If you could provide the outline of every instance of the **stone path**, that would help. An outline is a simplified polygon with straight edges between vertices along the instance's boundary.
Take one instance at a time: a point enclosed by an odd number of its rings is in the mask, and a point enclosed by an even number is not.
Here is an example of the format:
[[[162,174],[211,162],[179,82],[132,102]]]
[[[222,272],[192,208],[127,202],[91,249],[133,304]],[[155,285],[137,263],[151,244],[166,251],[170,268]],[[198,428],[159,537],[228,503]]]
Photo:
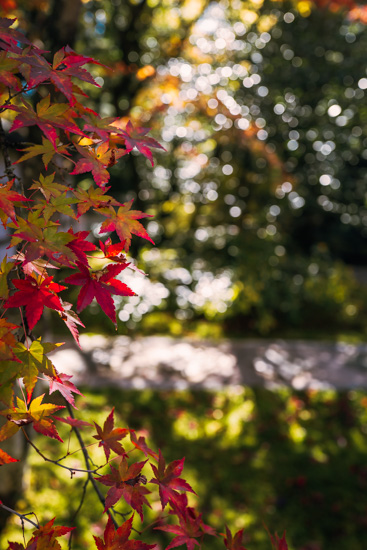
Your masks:
[[[84,384],[92,387],[111,386],[136,389],[151,388],[174,389],[196,388],[215,389],[230,385],[262,386],[271,389],[281,386],[289,386],[299,390],[309,388],[320,389],[335,388],[340,389],[367,388],[367,344],[359,345],[302,341],[256,340],[212,342],[156,336],[132,339],[124,336],[109,338],[98,336],[89,337],[84,335],[80,338],[83,352],[70,343],[53,354],[53,362],[58,370],[74,376],[72,381],[76,384]]]

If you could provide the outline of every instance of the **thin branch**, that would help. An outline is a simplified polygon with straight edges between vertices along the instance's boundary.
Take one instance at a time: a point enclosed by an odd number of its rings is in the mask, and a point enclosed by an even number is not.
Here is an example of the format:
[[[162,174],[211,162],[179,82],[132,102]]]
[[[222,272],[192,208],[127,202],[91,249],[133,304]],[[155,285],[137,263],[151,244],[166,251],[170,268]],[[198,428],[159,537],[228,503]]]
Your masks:
[[[94,474],[99,475],[97,471],[106,465],[100,466],[94,469],[84,469],[74,468],[61,464],[60,461],[65,459],[67,455],[57,460],[50,459],[43,454],[31,440],[28,436],[23,428],[22,429],[24,434],[28,442],[43,459],[44,461],[52,463],[60,467],[69,471],[72,477],[75,472],[80,472],[90,474]]]
[[[83,486],[82,494],[81,499],[79,505],[72,518],[72,523],[74,523],[76,518],[80,511],[83,505],[86,494],[86,492],[87,486],[90,480],[87,478]],[[71,550],[72,540],[72,538],[74,531],[71,531],[69,539],[68,546],[69,550]]]
[[[91,460],[87,450],[80,432],[77,427],[73,426],[72,428],[74,431],[78,440],[84,456],[84,460],[88,471],[88,478],[92,484],[93,487],[100,501],[105,509],[105,500],[92,474],[93,470],[90,469]],[[71,406],[67,400],[65,400],[66,406],[71,417],[75,419],[73,410]],[[118,528],[118,524],[116,520],[110,510],[107,511],[115,527]]]
[[[10,508],[5,505],[0,501],[0,507],[9,512],[19,517],[20,519],[23,524],[25,520],[26,521],[31,524],[38,529],[40,527],[38,523],[36,523],[28,518],[27,516],[30,515],[36,515],[32,512],[25,514],[21,514]]]

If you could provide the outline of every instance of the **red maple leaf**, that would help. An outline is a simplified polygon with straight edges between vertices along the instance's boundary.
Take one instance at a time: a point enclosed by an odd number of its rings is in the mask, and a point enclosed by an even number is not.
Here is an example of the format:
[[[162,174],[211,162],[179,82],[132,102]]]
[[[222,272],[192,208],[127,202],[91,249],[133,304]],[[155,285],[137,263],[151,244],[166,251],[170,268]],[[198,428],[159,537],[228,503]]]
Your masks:
[[[139,450],[146,456],[151,456],[155,459],[158,460],[158,454],[147,446],[144,436],[139,436],[139,438],[138,439],[134,430],[131,430],[130,436],[131,442],[134,446],[135,448]]]
[[[99,477],[95,479],[105,485],[111,487],[107,494],[105,504],[105,511],[118,502],[123,497],[132,508],[137,511],[143,522],[143,513],[142,508],[143,504],[150,506],[145,496],[151,492],[140,484],[145,485],[147,481],[145,476],[140,473],[143,467],[147,461],[134,463],[129,467],[125,457],[121,457],[118,469],[110,465],[111,470],[111,474]]]
[[[112,132],[116,132],[116,128],[114,126],[110,126],[118,119],[115,117],[100,117],[98,114],[88,113],[82,116],[86,123],[83,129],[84,132],[91,132],[96,135],[104,142],[109,140],[109,136]]]
[[[97,249],[95,245],[89,241],[85,240],[89,235],[89,231],[80,231],[75,234],[72,227],[67,231],[76,238],[69,242],[66,246],[71,249],[82,264],[88,266],[88,260],[85,252],[93,251]]]
[[[132,296],[136,295],[128,286],[113,277],[120,273],[127,265],[115,264],[110,264],[100,271],[92,272],[85,266],[77,261],[79,272],[69,276],[65,279],[65,283],[82,286],[77,301],[77,312],[81,311],[92,302],[94,297],[108,317],[116,324],[116,314],[114,305],[112,295],[127,296]]]
[[[4,451],[1,448],[0,451],[0,466],[10,463],[19,461],[19,460],[14,458],[9,455]]]
[[[125,241],[116,244],[112,244],[112,241],[109,237],[105,242],[99,241],[100,248],[107,259],[113,261],[121,263],[126,263],[126,256],[122,253],[126,246]]]
[[[6,222],[9,217],[16,223],[16,217],[14,207],[21,206],[21,202],[28,201],[31,199],[28,199],[22,195],[16,192],[11,190],[14,183],[14,179],[5,184],[0,186],[0,218],[5,228],[6,226]]]
[[[102,429],[98,424],[94,422],[98,434],[93,436],[95,439],[100,441],[98,446],[103,447],[105,454],[107,462],[110,455],[110,450],[114,451],[117,455],[124,455],[125,453],[124,449],[118,440],[125,438],[130,431],[129,429],[121,428],[114,428],[114,408],[113,408],[107,418]]]
[[[120,129],[116,132],[120,135],[125,139],[125,144],[128,151],[131,151],[135,146],[139,152],[149,159],[152,165],[154,165],[153,158],[150,148],[158,148],[164,150],[166,150],[154,139],[145,135],[150,131],[150,128],[134,127],[130,120],[127,125],[125,130]]]
[[[69,104],[63,103],[50,104],[50,94],[37,103],[36,112],[29,101],[22,97],[23,106],[7,105],[6,108],[15,111],[19,113],[15,119],[9,133],[24,127],[37,125],[53,145],[56,152],[58,151],[57,146],[58,135],[56,131],[55,127],[84,136],[84,133],[74,124],[72,116],[70,119],[65,116],[72,114],[75,119],[75,114],[72,110],[71,113]]]
[[[45,377],[42,379],[49,383],[49,394],[51,394],[55,391],[58,390],[69,403],[76,409],[74,399],[72,392],[73,392],[84,397],[82,393],[78,390],[74,384],[70,382],[71,376],[61,373],[59,375],[57,372],[54,376],[44,375]]]
[[[234,537],[232,537],[232,533],[226,525],[226,535],[222,534],[224,538],[224,543],[227,550],[246,550],[246,548],[242,546],[243,533],[244,529],[238,530]]]
[[[273,536],[269,531],[267,527],[265,526],[270,538],[273,550],[288,550],[288,546],[286,540],[286,531],[284,531],[283,535],[280,539],[277,533]]]
[[[34,547],[28,545],[35,542],[36,544],[35,549],[43,550],[50,549],[48,550],[54,549],[56,550],[61,548],[60,544],[56,539],[61,536],[65,535],[72,531],[75,527],[70,528],[63,526],[54,526],[55,517],[45,525],[38,528],[37,530],[33,531],[33,535],[32,539],[28,542],[27,550]]]
[[[147,232],[140,222],[136,221],[139,219],[153,216],[136,210],[130,210],[133,202],[133,198],[132,200],[122,205],[117,211],[112,207],[97,209],[102,214],[108,217],[108,219],[102,223],[99,233],[101,234],[113,231],[115,230],[121,241],[125,241],[125,249],[127,252],[130,246],[132,234],[142,237],[154,244],[153,240],[149,236]]]
[[[184,465],[184,459],[173,461],[166,467],[165,461],[159,449],[158,469],[155,465],[150,464],[155,476],[150,482],[159,485],[159,491],[162,507],[164,509],[169,500],[175,500],[179,494],[176,492],[182,490],[184,491],[188,491],[195,494],[195,492],[185,480],[179,477],[182,472]]]
[[[26,37],[20,32],[10,28],[17,19],[2,18],[1,16],[0,21],[0,44],[3,49],[8,50],[7,46],[11,46],[15,47],[15,51],[21,51],[17,46],[18,43],[23,43],[32,46],[36,49]]]
[[[81,348],[79,340],[79,332],[77,326],[78,324],[84,328],[86,327],[80,320],[78,316],[75,312],[71,310],[72,304],[65,302],[60,299],[64,310],[58,312],[61,318],[62,318],[77,344]]]
[[[54,282],[52,276],[45,278],[40,277],[26,276],[25,279],[13,279],[12,282],[18,290],[14,295],[10,296],[3,306],[8,308],[25,306],[26,315],[29,329],[32,330],[40,318],[42,314],[44,307],[47,307],[56,310],[62,311],[63,308],[57,293],[67,288]]]
[[[94,150],[89,147],[83,147],[76,145],[75,146],[78,151],[84,158],[78,160],[74,170],[69,174],[74,175],[89,172],[91,171],[96,184],[100,187],[104,187],[111,177],[107,169],[107,168],[115,164],[119,158],[127,154],[127,151],[123,149],[110,149],[108,142],[104,142]]]
[[[129,540],[132,529],[132,525],[134,514],[129,519],[122,524],[116,531],[111,518],[110,515],[104,532],[104,541],[99,537],[93,536],[98,550],[148,550],[155,547],[157,545],[149,545],[137,540]]]
[[[216,537],[214,529],[202,522],[202,514],[198,514],[193,508],[187,506],[187,498],[185,494],[179,495],[176,503],[171,502],[173,509],[173,513],[178,515],[179,525],[167,525],[154,528],[172,533],[176,535],[166,550],[185,544],[186,544],[188,550],[194,550],[195,545],[200,546],[200,545],[197,539],[202,538],[205,533]]]
[[[100,87],[93,78],[90,73],[81,67],[88,63],[102,65],[99,62],[89,57],[85,57],[77,54],[68,46],[55,53],[52,66],[41,56],[37,54],[23,56],[21,60],[22,62],[21,71],[28,83],[29,88],[37,86],[41,83],[49,80],[53,83],[55,87],[65,95],[72,106],[77,102],[73,93],[73,83],[71,78],[74,77],[94,85]]]
[[[73,428],[73,427],[80,428],[88,427],[92,427],[93,425],[85,421],[70,417],[66,417],[64,418],[53,415],[53,418],[56,420],[69,425]]]

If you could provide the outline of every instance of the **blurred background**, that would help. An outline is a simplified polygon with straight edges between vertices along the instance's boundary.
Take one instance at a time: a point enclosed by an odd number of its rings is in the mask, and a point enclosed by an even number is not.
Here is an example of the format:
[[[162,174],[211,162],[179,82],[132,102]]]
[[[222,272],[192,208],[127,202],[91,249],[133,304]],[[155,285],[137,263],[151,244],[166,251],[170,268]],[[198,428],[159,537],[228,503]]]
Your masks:
[[[67,43],[84,55],[92,56],[108,66],[90,68],[102,89],[89,86],[90,106],[105,116],[116,116],[148,128],[168,152],[156,151],[154,168],[143,156],[133,154],[112,168],[112,191],[120,201],[135,199],[134,207],[155,216],[146,226],[157,247],[135,238],[131,252],[150,278],[132,276],[131,285],[140,297],[119,302],[120,332],[169,333],[179,336],[191,333],[209,337],[228,335],[243,337],[273,335],[334,339],[345,332],[356,337],[366,334],[367,226],[366,191],[367,140],[366,7],[356,7],[352,0],[278,2],[273,0],[207,2],[203,0],[159,1],[4,0],[0,3],[19,19],[19,25],[40,46],[53,51]],[[89,327],[93,313],[97,332],[103,329],[98,306],[87,311]],[[97,237],[101,220],[90,221]],[[89,186],[91,178],[79,178],[82,185]]]
[[[90,68],[101,89],[90,87],[88,105],[104,116],[118,117],[149,129],[168,152],[154,151],[155,165],[134,152],[111,169],[111,191],[121,202],[134,199],[134,207],[155,216],[145,225],[157,246],[135,239],[130,252],[149,277],[134,273],[125,281],[139,296],[118,301],[119,333],[130,336],[159,334],[200,338],[280,338],[364,342],[367,330],[367,174],[367,8],[350,0],[223,0],[216,2],[201,0],[0,0],[2,15],[19,17],[19,26],[40,47],[52,51],[66,45],[107,65]],[[88,394],[88,399],[103,420],[114,402],[123,422],[150,430],[153,443],[167,449],[167,460],[186,455],[190,481],[196,486],[205,517],[221,529],[225,520],[232,528],[245,528],[248,548],[270,548],[261,521],[280,532],[286,527],[291,547],[304,550],[359,550],[367,546],[366,395],[362,392],[267,390],[237,388],[214,392],[111,392]],[[65,522],[69,519],[62,476],[49,482],[47,471],[32,457],[32,473],[27,473],[28,495],[18,505],[28,507],[54,499]],[[106,335],[112,328],[94,304],[82,318],[90,331]],[[75,542],[77,550],[87,547],[91,534],[85,532]],[[91,503],[80,521],[86,531],[90,519]],[[91,227],[97,239],[101,220],[90,218]],[[79,184],[88,187],[92,179],[80,175]],[[210,542],[211,548],[221,548],[221,541]]]

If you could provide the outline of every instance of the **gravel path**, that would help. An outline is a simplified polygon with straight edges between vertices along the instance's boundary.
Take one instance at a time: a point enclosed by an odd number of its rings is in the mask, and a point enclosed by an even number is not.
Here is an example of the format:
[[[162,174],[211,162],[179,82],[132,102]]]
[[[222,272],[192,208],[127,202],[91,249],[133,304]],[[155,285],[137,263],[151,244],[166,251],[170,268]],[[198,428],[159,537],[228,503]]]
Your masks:
[[[150,388],[173,389],[197,388],[216,389],[229,385],[262,386],[271,389],[282,386],[289,386],[300,390],[308,388],[319,389],[335,388],[340,389],[367,388],[367,344],[359,345],[302,341],[262,340],[229,340],[214,342],[156,336],[133,339],[123,336],[110,338],[81,336],[82,351],[69,343],[53,354],[53,362],[58,370],[74,376],[73,383],[85,384],[91,387],[111,386],[136,389]]]

